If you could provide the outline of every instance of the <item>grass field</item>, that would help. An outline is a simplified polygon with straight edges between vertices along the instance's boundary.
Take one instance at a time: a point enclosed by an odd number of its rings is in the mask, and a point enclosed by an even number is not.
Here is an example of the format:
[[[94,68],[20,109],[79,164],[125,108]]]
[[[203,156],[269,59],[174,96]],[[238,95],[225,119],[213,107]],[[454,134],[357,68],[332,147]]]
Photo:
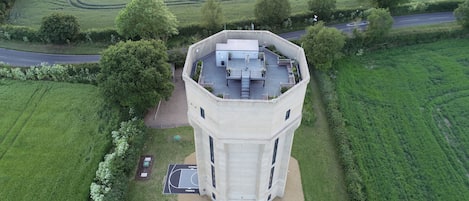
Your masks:
[[[46,201],[53,200],[87,200],[89,196],[89,186],[95,175],[95,171],[106,150],[109,139],[98,131],[108,124],[98,118],[99,98],[97,87],[90,85],[47,82],[37,81],[12,81],[0,80],[0,198],[5,201],[30,200]]]
[[[342,112],[346,121],[355,157],[362,175],[369,200],[466,200],[469,196],[469,139],[469,72],[469,39],[454,39],[423,45],[411,46],[365,54],[363,57],[346,59],[339,63],[340,69],[337,76],[337,87]]]
[[[114,27],[114,20],[120,9],[100,9],[100,7],[95,7],[79,8],[72,5],[68,2],[78,2],[75,0],[16,0],[15,5],[11,12],[9,22],[13,24],[29,26],[39,28],[42,17],[54,12],[65,12],[76,16],[83,30],[93,28]],[[182,26],[189,24],[199,23],[201,18],[200,10],[203,1],[175,0],[165,0],[169,8],[176,16]],[[254,6],[256,1],[250,0],[226,0],[222,2],[222,8],[226,21],[237,21],[243,19],[250,19],[254,18]],[[292,13],[299,13],[307,11],[307,0],[290,0],[292,9]],[[110,5],[125,3],[131,0],[80,0],[83,2],[91,4]],[[357,8],[364,3],[359,3],[358,0],[338,0],[338,8],[347,8],[345,7]]]
[[[347,200],[343,178],[343,173],[338,161],[334,142],[328,130],[327,121],[325,114],[317,88],[313,88],[313,101],[317,120],[314,127],[302,126],[298,129],[295,135],[292,154],[299,162],[305,199],[307,201],[321,200],[336,201]],[[181,127],[181,128],[158,130],[151,130],[149,139],[144,149],[143,154],[152,154],[157,158],[153,167],[151,179],[147,181],[140,181],[132,180],[130,184],[129,200],[138,201],[156,200],[161,201],[177,201],[176,196],[170,196],[162,195],[163,185],[163,180],[169,163],[183,163],[185,157],[195,151],[193,140],[193,132],[191,127]],[[182,142],[174,142],[171,138],[175,135],[182,135]]]

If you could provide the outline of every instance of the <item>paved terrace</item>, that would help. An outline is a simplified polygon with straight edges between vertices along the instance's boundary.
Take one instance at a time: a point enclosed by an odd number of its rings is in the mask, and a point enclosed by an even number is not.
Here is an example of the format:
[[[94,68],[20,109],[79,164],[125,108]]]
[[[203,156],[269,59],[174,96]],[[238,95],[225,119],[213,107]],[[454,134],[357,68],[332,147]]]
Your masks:
[[[217,67],[215,52],[213,52],[200,59],[203,61],[203,66],[199,83],[205,87],[210,86],[213,90],[212,94],[227,99],[236,99],[247,98],[243,95],[242,88],[246,88],[246,83],[242,83],[242,77],[248,74],[250,78],[248,86],[249,88],[249,92],[248,99],[257,99],[266,100],[270,98],[275,98],[281,94],[281,89],[283,86],[288,87],[294,86],[295,82],[292,71],[292,62],[288,59],[279,59],[279,56],[272,52],[266,49],[261,47],[259,55],[265,54],[265,76],[261,76],[262,70],[264,67],[264,62],[260,59],[250,59],[246,66],[246,59],[233,59],[228,62],[227,67]],[[227,68],[230,69],[230,74],[227,73]],[[193,66],[195,67],[197,62],[193,62]],[[247,70],[251,73],[242,72]]]

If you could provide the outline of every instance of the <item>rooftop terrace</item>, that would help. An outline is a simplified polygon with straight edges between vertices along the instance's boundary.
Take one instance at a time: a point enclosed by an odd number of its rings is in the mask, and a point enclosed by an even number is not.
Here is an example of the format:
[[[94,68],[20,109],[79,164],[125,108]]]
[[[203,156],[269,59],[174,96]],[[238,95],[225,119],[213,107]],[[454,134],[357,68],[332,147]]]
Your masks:
[[[289,59],[281,59],[282,56],[278,55],[267,48],[263,47],[259,47],[258,58],[243,58],[245,59],[233,58],[228,60],[225,66],[217,66],[216,57],[216,52],[212,52],[193,63],[193,71],[191,76],[201,85],[218,97],[226,99],[269,99],[277,97],[283,92],[296,84],[300,77],[296,61]],[[197,69],[200,69],[200,73],[197,73]]]
[[[268,31],[256,30],[224,30],[206,38],[194,44],[189,47],[183,72],[183,78],[186,83],[186,88],[190,88],[193,92],[211,93],[213,96],[221,98],[216,101],[230,102],[239,100],[251,102],[264,101],[275,102],[285,96],[281,95],[301,88],[308,84],[310,77],[305,55],[302,48]]]

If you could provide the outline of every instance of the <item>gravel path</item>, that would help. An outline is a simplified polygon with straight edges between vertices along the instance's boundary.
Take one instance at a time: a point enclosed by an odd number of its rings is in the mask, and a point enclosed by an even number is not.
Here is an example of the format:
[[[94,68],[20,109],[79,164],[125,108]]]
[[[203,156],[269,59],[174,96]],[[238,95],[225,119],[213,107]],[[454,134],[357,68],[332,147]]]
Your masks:
[[[148,127],[155,128],[172,128],[182,126],[187,126],[189,125],[187,117],[187,98],[186,98],[184,82],[182,79],[182,68],[177,68],[175,72],[175,76],[174,83],[175,87],[171,97],[168,101],[162,101],[156,114],[157,106],[150,111],[145,117],[145,123]]]

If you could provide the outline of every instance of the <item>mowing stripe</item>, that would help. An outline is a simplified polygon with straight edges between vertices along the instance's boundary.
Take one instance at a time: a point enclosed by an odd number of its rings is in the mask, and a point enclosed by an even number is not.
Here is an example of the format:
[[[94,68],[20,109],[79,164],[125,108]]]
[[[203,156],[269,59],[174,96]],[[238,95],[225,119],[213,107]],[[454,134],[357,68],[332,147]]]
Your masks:
[[[30,97],[27,102],[23,110],[14,123],[8,130],[5,135],[5,137],[2,141],[0,145],[0,161],[3,157],[14,144],[24,128],[26,124],[30,119],[36,110],[38,105],[41,101],[44,96],[52,87],[48,86],[47,87],[37,88]]]

